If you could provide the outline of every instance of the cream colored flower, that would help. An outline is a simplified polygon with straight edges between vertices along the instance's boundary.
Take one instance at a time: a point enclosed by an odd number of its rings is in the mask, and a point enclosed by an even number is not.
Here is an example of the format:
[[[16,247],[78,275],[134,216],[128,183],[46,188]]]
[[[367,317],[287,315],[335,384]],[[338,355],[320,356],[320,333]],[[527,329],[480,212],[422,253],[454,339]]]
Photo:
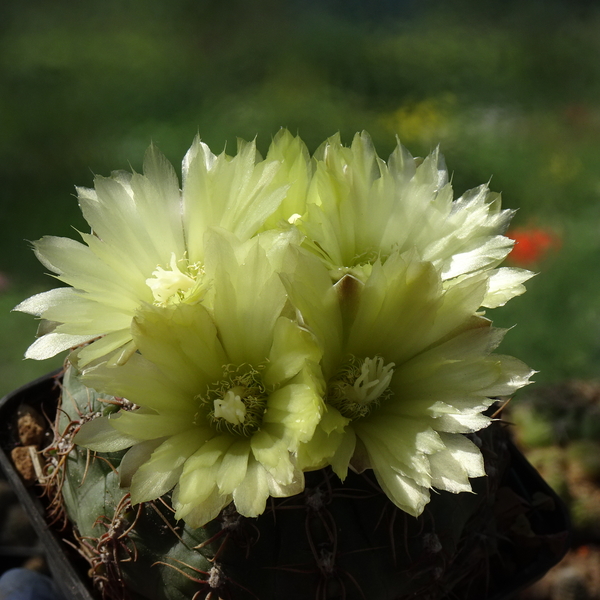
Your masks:
[[[144,304],[166,306],[180,303],[195,304],[204,296],[204,235],[209,227],[220,226],[245,241],[255,235],[285,197],[287,185],[277,173],[283,163],[279,160],[261,160],[254,143],[240,142],[237,156],[215,155],[197,138],[183,161],[183,188],[181,192],[175,170],[153,145],[146,153],[143,174],[119,172],[108,178],[96,177],[94,189],[78,188],[79,205],[92,230],[91,234],[81,234],[84,243],[65,238],[45,237],[34,244],[37,257],[61,281],[72,287],[61,287],[32,297],[18,305],[15,310],[29,313],[46,320],[39,332],[43,334],[31,345],[26,354],[28,358],[43,359],[88,341],[93,342],[78,352],[78,365],[83,366],[100,357],[111,354],[114,363],[124,363],[136,349],[129,330],[134,313]],[[285,156],[274,141],[273,155]]]
[[[384,261],[395,251],[416,250],[422,260],[431,262],[439,271],[446,288],[465,277],[485,272],[491,283],[481,305],[491,308],[503,304],[510,298],[524,292],[523,284],[532,274],[522,269],[496,268],[512,249],[513,241],[503,235],[514,211],[501,210],[499,194],[493,193],[484,185],[469,191],[455,201],[443,157],[436,148],[423,162],[416,159],[399,143],[386,164],[379,158],[368,135],[364,132],[355,136],[350,147],[344,147],[337,135],[326,141],[315,155],[318,160],[308,199],[308,210],[296,224],[306,235],[304,245],[323,259],[335,282],[348,273],[364,282],[368,278],[372,265],[378,260]]]
[[[131,486],[132,503],[151,500],[175,488],[172,496],[177,518],[184,518],[192,527],[202,526],[233,500],[239,513],[253,518],[263,512],[268,496],[290,496],[304,489],[303,473],[296,465],[295,454],[300,443],[309,441],[322,414],[322,382],[319,377],[320,353],[310,334],[282,314],[286,301],[285,290],[258,240],[234,249],[224,242],[223,236],[215,236],[210,244],[220,253],[221,267],[213,282],[214,291],[210,312],[203,304],[145,308],[134,318],[133,339],[140,352],[122,366],[110,368],[105,363],[85,370],[81,380],[88,386],[130,400],[141,408],[94,420],[83,426],[74,441],[95,450],[109,451],[131,447],[120,464],[122,483]]]
[[[79,190],[80,207],[93,232],[82,235],[83,243],[61,238],[44,238],[34,245],[39,258],[67,287],[31,297],[15,309],[43,318],[42,336],[26,352],[30,358],[44,358],[88,341],[73,357],[85,384],[105,393],[124,397],[140,407],[84,424],[75,442],[102,452],[129,448],[120,467],[123,485],[130,486],[133,502],[152,500],[172,490],[176,516],[196,527],[205,524],[232,500],[243,516],[261,515],[269,496],[288,496],[303,491],[303,471],[330,465],[342,480],[349,470],[372,469],[382,487],[396,505],[414,516],[422,512],[432,488],[456,492],[471,490],[469,478],[484,475],[482,454],[466,436],[490,424],[485,412],[494,396],[507,395],[527,384],[532,371],[515,359],[493,353],[505,332],[492,328],[479,309],[499,306],[521,292],[529,271],[498,267],[514,243],[502,234],[513,213],[501,210],[499,197],[483,185],[454,200],[445,165],[437,150],[420,163],[399,144],[386,164],[377,156],[367,135],[358,133],[349,149],[334,135],[310,158],[302,141],[283,130],[274,139],[265,161],[259,157],[253,143],[240,143],[236,157],[216,156],[197,139],[184,159],[182,191],[172,167],[153,146],[146,155],[143,175],[118,173],[95,181],[95,190]]]
[[[510,394],[527,383],[532,371],[516,359],[491,353],[503,338],[503,331],[492,328],[489,321],[476,314],[488,289],[488,280],[484,273],[477,273],[446,289],[439,267],[420,259],[415,251],[401,253],[395,249],[384,262],[376,259],[364,283],[348,273],[332,286],[330,274],[322,261],[301,251],[296,251],[296,261],[289,273],[282,275],[292,302],[323,348],[323,372],[327,386],[325,394],[327,410],[313,438],[299,450],[299,464],[303,469],[318,468],[330,464],[343,481],[350,466],[360,472],[367,468],[372,469],[384,491],[397,506],[416,517],[428,502],[431,487],[452,492],[471,491],[469,478],[484,475],[483,459],[477,447],[464,435],[486,427],[491,420],[482,413],[492,404],[492,397]]]

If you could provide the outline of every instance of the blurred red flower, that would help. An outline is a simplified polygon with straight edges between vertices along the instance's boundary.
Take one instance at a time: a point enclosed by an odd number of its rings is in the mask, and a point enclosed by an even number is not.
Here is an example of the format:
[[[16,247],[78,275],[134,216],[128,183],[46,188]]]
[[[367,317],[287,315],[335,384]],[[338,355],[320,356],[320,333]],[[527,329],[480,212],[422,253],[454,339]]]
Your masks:
[[[528,266],[537,263],[546,258],[550,251],[559,249],[561,245],[561,239],[556,233],[548,229],[536,227],[528,228],[517,228],[506,233],[506,236],[516,241],[515,244],[509,255],[509,259],[514,263],[521,266]]]

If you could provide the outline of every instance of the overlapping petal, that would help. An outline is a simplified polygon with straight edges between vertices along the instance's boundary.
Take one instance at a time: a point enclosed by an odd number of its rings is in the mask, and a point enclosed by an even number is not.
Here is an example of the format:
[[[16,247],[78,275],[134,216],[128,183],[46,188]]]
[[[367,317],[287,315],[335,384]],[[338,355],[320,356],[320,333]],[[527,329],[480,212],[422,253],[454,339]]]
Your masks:
[[[26,352],[30,358],[45,358],[83,343],[71,357],[86,385],[133,402],[135,408],[85,423],[75,441],[97,451],[128,450],[121,464],[121,483],[131,488],[132,502],[151,500],[170,491],[177,516],[194,526],[203,525],[233,500],[239,513],[253,517],[264,512],[268,496],[288,496],[304,490],[304,471],[329,466],[343,480],[350,469],[372,469],[383,490],[398,507],[412,515],[421,514],[434,488],[457,493],[471,490],[470,479],[485,474],[480,451],[467,437],[491,423],[487,411],[494,397],[509,395],[528,383],[533,371],[516,359],[494,353],[505,332],[493,328],[481,309],[498,307],[522,292],[531,272],[499,266],[514,242],[503,235],[513,212],[501,208],[499,196],[483,184],[455,200],[443,157],[437,149],[423,160],[416,159],[399,143],[386,163],[378,156],[367,133],[357,134],[348,148],[334,135],[311,158],[302,140],[281,129],[263,161],[252,142],[240,142],[236,156],[216,155],[197,138],[183,161],[182,190],[172,167],[153,146],[146,154],[143,174],[114,173],[110,178],[96,178],[94,190],[79,189],[79,203],[92,232],[81,234],[82,242],[49,236],[34,244],[38,258],[66,287],[35,295],[15,308],[42,318],[41,336]]]

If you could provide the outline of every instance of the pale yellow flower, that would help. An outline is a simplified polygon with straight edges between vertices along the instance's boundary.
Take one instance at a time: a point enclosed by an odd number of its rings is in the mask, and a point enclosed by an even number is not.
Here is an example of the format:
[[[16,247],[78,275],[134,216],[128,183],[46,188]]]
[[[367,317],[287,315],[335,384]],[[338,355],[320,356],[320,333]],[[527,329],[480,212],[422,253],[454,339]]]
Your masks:
[[[493,402],[492,397],[508,395],[527,384],[532,371],[517,359],[492,353],[503,337],[503,331],[492,328],[490,322],[476,314],[489,286],[485,273],[477,273],[446,289],[440,269],[431,262],[422,261],[414,250],[403,253],[391,251],[386,261],[376,260],[364,282],[347,273],[333,286],[328,270],[318,258],[298,250],[290,272],[282,275],[292,302],[299,312],[306,327],[313,332],[323,349],[322,368],[327,387],[325,394],[327,410],[311,441],[300,448],[299,464],[303,469],[320,468],[330,463],[343,481],[350,466],[357,471],[372,469],[383,490],[398,507],[415,516],[419,515],[429,500],[431,487],[454,492],[471,491],[469,478],[485,475],[482,457],[477,447],[464,434],[475,432],[487,426],[491,419],[483,413]]]
[[[295,223],[307,237],[303,245],[322,258],[335,282],[348,273],[363,281],[367,279],[374,261],[384,261],[395,251],[416,250],[421,260],[429,261],[437,268],[446,287],[453,285],[466,276],[484,272],[491,282],[481,304],[489,308],[499,306],[512,297],[524,292],[523,282],[533,275],[523,269],[497,268],[510,251],[514,242],[503,235],[514,212],[501,209],[500,196],[484,185],[469,191],[455,201],[443,157],[437,148],[423,161],[416,159],[399,143],[387,162],[379,158],[368,135],[364,132],[355,136],[350,147],[344,147],[336,135],[326,141],[316,153],[317,163],[308,198],[307,212]]]
[[[320,352],[311,335],[282,314],[286,303],[286,292],[258,240],[235,250],[217,235],[210,244],[220,253],[221,267],[213,282],[214,291],[210,312],[203,304],[145,308],[134,318],[133,339],[140,351],[122,366],[109,368],[105,363],[84,370],[83,383],[103,392],[126,398],[141,408],[95,419],[83,426],[74,441],[95,450],[109,451],[131,447],[120,465],[122,484],[130,486],[133,503],[155,499],[174,488],[173,503],[177,516],[197,528],[215,517],[232,500],[240,514],[254,518],[263,512],[268,496],[290,496],[304,489],[303,473],[296,464],[295,454],[300,443],[309,441],[321,416],[323,384],[319,377]]]
[[[253,517],[263,513],[268,496],[288,496],[304,490],[303,471],[330,465],[342,480],[352,470],[372,469],[385,492],[396,505],[412,515],[421,514],[433,488],[454,492],[471,491],[470,478],[484,475],[482,454],[467,436],[490,424],[485,412],[495,396],[508,395],[528,383],[532,371],[518,360],[493,353],[504,334],[483,317],[481,307],[496,307],[523,292],[529,271],[499,267],[514,243],[503,234],[513,213],[500,208],[500,198],[483,185],[455,200],[443,160],[437,149],[423,161],[415,159],[399,144],[386,163],[378,157],[367,134],[358,134],[348,149],[334,135],[311,158],[301,140],[283,129],[275,137],[264,161],[253,144],[241,142],[236,156],[214,155],[198,138],[184,159],[182,191],[172,167],[154,147],[147,152],[143,175],[118,173],[95,181],[95,190],[79,189],[79,203],[93,233],[82,235],[83,243],[63,238],[44,238],[34,245],[39,258],[67,287],[34,296],[16,308],[43,318],[42,335],[29,349],[26,356],[42,359],[86,342],[72,357],[86,386],[133,401],[138,408],[84,424],[75,442],[102,452],[129,448],[120,467],[123,485],[130,486],[133,503],[151,500],[171,491],[176,517],[200,527],[232,501],[242,515]]]
[[[61,287],[32,297],[18,305],[15,310],[29,313],[44,319],[40,337],[27,349],[26,358],[44,359],[85,342],[93,342],[78,352],[78,365],[83,366],[100,357],[110,354],[114,363],[124,363],[136,349],[130,331],[131,322],[137,310],[145,304],[165,306],[181,303],[193,304],[201,301],[204,294],[204,236],[209,227],[218,226],[234,234],[242,241],[250,238],[262,228],[266,219],[275,212],[286,194],[287,183],[277,174],[283,163],[279,160],[261,160],[254,143],[240,142],[237,156],[215,155],[197,138],[183,161],[183,187],[181,192],[175,170],[153,145],[146,152],[143,174],[119,172],[108,178],[96,177],[93,189],[78,188],[79,205],[93,233],[81,235],[84,243],[65,238],[45,237],[34,244],[37,257],[61,281],[72,287]],[[271,153],[286,156],[277,147],[276,139]],[[277,139],[289,143],[281,134]]]

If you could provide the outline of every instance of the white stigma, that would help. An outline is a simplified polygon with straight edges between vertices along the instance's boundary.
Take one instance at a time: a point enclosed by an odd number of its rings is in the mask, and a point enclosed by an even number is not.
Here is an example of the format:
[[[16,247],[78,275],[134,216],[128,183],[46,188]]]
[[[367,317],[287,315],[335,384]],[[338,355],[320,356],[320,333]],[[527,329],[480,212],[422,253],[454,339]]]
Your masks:
[[[244,393],[245,389],[239,386],[236,386],[225,393],[222,399],[214,400],[214,414],[215,418],[222,418],[234,425],[239,425],[243,424],[246,416],[246,407],[240,394]]]
[[[392,378],[394,363],[389,363],[384,366],[383,357],[377,357],[373,358],[366,358],[361,366],[361,372],[355,381],[353,385],[349,385],[344,389],[344,394],[349,401],[359,404],[365,405],[377,400],[385,391],[389,386]]]
[[[146,283],[151,289],[155,302],[161,305],[166,305],[172,298],[190,290],[196,283],[194,279],[180,270],[177,264],[177,260],[174,253],[172,253],[170,263],[170,270],[166,270],[159,266],[155,270],[152,277],[146,280]]]

